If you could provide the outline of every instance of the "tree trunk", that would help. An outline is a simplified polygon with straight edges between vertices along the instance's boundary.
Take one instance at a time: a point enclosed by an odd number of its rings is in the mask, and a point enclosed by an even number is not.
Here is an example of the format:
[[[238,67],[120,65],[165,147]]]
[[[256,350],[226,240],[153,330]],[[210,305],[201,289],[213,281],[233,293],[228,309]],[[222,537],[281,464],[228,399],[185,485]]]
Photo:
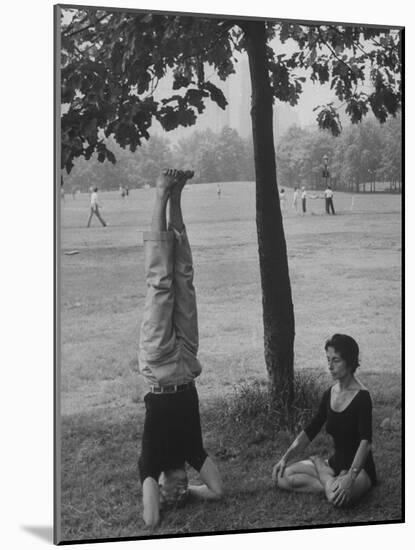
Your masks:
[[[263,307],[265,362],[274,395],[282,399],[284,404],[289,405],[293,400],[294,356],[294,339],[295,331],[293,306],[289,275],[286,244],[277,185],[275,154],[273,132],[273,100],[267,61],[265,23],[258,21],[250,21],[244,28],[247,38],[247,44],[252,90],[251,108],[256,182],[256,218]]]

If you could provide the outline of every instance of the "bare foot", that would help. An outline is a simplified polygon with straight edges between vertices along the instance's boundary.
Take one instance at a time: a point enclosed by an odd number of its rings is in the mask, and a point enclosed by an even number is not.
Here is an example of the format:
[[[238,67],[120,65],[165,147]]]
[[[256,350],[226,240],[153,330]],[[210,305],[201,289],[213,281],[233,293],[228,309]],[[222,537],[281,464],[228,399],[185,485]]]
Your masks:
[[[325,487],[327,482],[334,480],[334,472],[333,470],[324,459],[317,455],[312,455],[314,456],[310,456],[310,460],[312,461],[316,469],[318,476],[324,487]]]
[[[177,177],[178,171],[173,169],[168,169],[163,171],[157,179],[156,183],[156,187],[158,195],[164,197],[169,195],[173,187],[175,186]]]
[[[180,170],[176,172],[176,180],[175,185],[173,189],[173,193],[176,194],[180,194],[184,187],[187,181],[193,177],[194,175],[194,171],[189,170],[185,171]]]
[[[324,470],[328,468],[330,469],[330,468],[326,463],[320,456],[316,455],[312,455],[311,457],[310,455],[310,459],[313,463],[317,470],[317,471],[322,470]]]

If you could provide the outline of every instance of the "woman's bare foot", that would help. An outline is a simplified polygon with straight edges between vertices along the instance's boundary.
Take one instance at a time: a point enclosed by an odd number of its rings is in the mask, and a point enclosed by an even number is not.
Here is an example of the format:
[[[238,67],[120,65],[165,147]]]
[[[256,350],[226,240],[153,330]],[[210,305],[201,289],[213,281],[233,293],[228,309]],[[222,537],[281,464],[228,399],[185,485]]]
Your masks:
[[[334,472],[333,470],[324,459],[317,455],[312,455],[314,456],[310,456],[310,459],[313,463],[316,469],[318,476],[324,487],[326,487],[326,484],[334,479]]]
[[[311,457],[310,455],[310,459],[313,463],[317,471],[317,472],[322,471],[327,471],[327,469],[331,471],[331,469],[325,461],[320,456],[316,455],[312,455]]]

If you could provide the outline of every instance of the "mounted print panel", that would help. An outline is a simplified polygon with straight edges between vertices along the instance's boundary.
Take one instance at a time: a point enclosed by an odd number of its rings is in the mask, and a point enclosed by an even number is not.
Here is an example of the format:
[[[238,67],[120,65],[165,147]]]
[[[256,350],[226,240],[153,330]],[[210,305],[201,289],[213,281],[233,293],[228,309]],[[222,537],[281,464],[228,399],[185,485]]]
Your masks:
[[[335,526],[403,522],[402,415],[402,89],[403,27],[219,15],[55,5],[56,360],[55,385],[55,544]]]

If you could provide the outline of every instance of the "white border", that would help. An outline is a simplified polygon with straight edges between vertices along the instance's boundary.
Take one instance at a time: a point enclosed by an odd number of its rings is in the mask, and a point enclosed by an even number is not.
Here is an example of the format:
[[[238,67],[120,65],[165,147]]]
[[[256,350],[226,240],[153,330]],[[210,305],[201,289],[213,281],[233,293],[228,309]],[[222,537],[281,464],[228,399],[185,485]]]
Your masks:
[[[0,498],[3,529],[0,535],[2,546],[8,549],[44,546],[50,543],[24,530],[22,526],[52,527],[52,399],[53,269],[52,222],[53,200],[52,194],[53,154],[52,126],[53,122],[53,49],[52,44],[53,4],[51,0],[10,1],[2,10],[1,52],[1,117],[2,163],[0,218],[2,246],[1,271],[2,350],[1,373],[1,469]],[[412,52],[414,27],[410,4],[403,1],[377,0],[376,4],[354,0],[342,3],[319,0],[275,3],[264,0],[243,3],[235,0],[211,0],[203,4],[181,0],[139,2],[130,0],[92,1],[79,4],[182,11],[198,11],[317,20],[347,21],[393,25],[407,25],[406,65],[408,90],[413,90]],[[335,545],[336,550],[374,542],[378,550],[409,546],[403,537],[414,537],[414,507],[411,503],[411,490],[414,486],[408,467],[407,525],[399,525],[359,528],[343,528],[199,538],[197,544],[199,548],[215,545],[221,547],[260,544],[265,548],[283,547],[298,548],[302,545],[309,550],[327,548]],[[164,548],[194,547],[196,538],[163,540]],[[113,543],[112,547],[129,548],[139,544],[141,548],[153,548],[161,542],[155,541]],[[406,203],[411,205],[414,185],[412,168],[408,166]],[[414,462],[412,429],[407,429],[408,466]],[[406,334],[413,325],[409,305],[413,303],[413,293],[408,285],[407,301],[408,315]],[[410,244],[407,251],[407,281],[413,280]],[[407,128],[411,128],[413,122],[413,107],[407,102]],[[414,410],[407,398],[407,424],[410,428]],[[407,374],[406,391],[409,396],[413,378],[410,367]],[[411,242],[413,227],[408,219],[407,242]],[[413,369],[411,352],[406,363]],[[412,151],[412,140],[408,140],[407,150]],[[83,547],[100,548],[100,543]]]

